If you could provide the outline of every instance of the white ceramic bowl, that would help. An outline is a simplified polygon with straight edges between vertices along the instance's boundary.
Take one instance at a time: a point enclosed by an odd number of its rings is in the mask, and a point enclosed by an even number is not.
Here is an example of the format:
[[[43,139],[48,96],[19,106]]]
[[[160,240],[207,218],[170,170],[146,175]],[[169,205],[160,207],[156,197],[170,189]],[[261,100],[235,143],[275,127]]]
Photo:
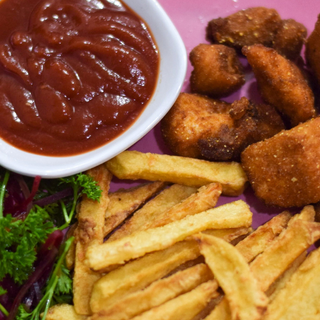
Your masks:
[[[131,146],[151,130],[164,116],[168,111],[176,99],[179,93],[185,77],[187,65],[187,56],[184,44],[177,30],[165,12],[156,0],[122,0],[132,9],[145,21],[151,30],[159,49],[160,57],[160,69],[159,76],[155,92],[144,111],[131,127],[120,136],[102,147],[86,153],[74,156],[60,157],[51,157],[33,154],[19,150],[0,139],[0,165],[13,171],[24,175],[31,176],[41,175],[44,178],[53,178],[66,176],[81,172],[100,164],[110,159]]]

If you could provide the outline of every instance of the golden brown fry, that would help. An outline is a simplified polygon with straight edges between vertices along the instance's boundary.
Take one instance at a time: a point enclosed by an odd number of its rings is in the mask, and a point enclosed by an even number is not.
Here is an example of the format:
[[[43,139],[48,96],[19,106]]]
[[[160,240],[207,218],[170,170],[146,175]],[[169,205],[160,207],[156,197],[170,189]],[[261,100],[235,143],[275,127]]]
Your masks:
[[[275,107],[290,120],[292,126],[294,126],[316,116],[316,111],[314,107],[314,96],[312,91],[299,68],[292,62],[279,54],[273,49],[265,47],[261,45],[252,45],[242,49],[243,54],[247,57],[249,64],[251,65],[258,84],[259,90],[264,100]]]
[[[156,220],[158,216],[163,212],[168,210],[182,201],[196,192],[197,188],[191,187],[175,184],[164,190],[151,200],[147,203],[140,209],[127,221],[109,237],[108,242],[110,242],[124,237],[136,231],[145,229],[144,226],[150,221]]]
[[[237,55],[235,50],[226,46],[217,44],[216,45],[204,44],[198,44],[190,53],[189,58],[194,69],[191,74],[190,81],[191,91],[195,93],[206,95],[216,98],[224,97],[239,89],[245,82],[243,68]]]
[[[75,234],[76,248],[74,273],[73,282],[73,299],[75,311],[79,314],[88,315],[91,313],[89,302],[93,285],[99,279],[101,275],[91,270],[84,262],[87,249],[91,246],[100,245],[103,243],[104,235],[104,228],[105,214],[109,201],[108,193],[112,175],[103,164],[90,170],[86,173],[91,176],[97,182],[101,189],[102,193],[99,201],[94,201],[84,196],[84,198],[81,202],[79,211],[77,215],[78,225]]]
[[[176,297],[193,289],[202,283],[212,279],[212,274],[208,267],[204,264],[199,264],[192,267],[176,273],[168,277],[154,282],[149,286],[143,290],[138,291],[126,296],[122,299],[117,300],[112,306],[106,307],[90,318],[92,320],[128,320],[150,309],[158,306]]]
[[[175,243],[183,240],[189,236],[207,229],[235,228],[240,227],[250,227],[252,220],[252,213],[246,203],[240,200],[190,216],[184,218],[161,227],[140,231],[128,236],[112,242],[107,242],[98,246],[92,246],[88,248],[86,256],[89,267],[95,270],[100,270],[114,264],[122,264],[129,260],[137,258],[149,252],[165,249]]]
[[[283,320],[318,319],[319,315],[320,283],[320,250],[318,249],[311,253],[292,276],[286,285],[278,294],[268,307],[267,311],[263,319],[266,320],[274,320],[279,319]]]
[[[296,259],[320,237],[320,224],[299,219],[290,224],[270,245],[270,246],[251,263],[250,268],[258,282],[262,291],[266,292],[273,282],[281,276]],[[231,311],[227,300],[223,299],[205,320],[231,320]]]
[[[312,205],[308,205],[303,208],[300,213],[294,215],[290,221],[289,220],[289,225],[293,223],[293,222],[297,220],[301,220],[310,221],[310,222],[315,221],[315,210],[313,206]]]
[[[230,244],[218,238],[202,234],[194,236],[199,243],[200,247],[200,252],[204,255],[206,263],[207,263],[225,294],[225,299],[227,299],[231,310],[232,319],[247,320],[247,319],[256,320],[260,319],[267,306],[268,299],[260,288],[247,262],[238,250]]]
[[[285,211],[274,217],[264,224],[262,225],[248,236],[237,244],[236,247],[248,263],[250,262],[267,248],[274,239],[286,228],[291,217],[290,213]]]
[[[216,280],[212,280],[198,286],[198,287],[189,292],[169,301],[158,307],[152,309],[144,313],[139,316],[132,318],[132,320],[147,320],[151,319],[156,320],[182,320],[180,319],[188,320],[192,320],[207,304],[211,299],[219,295],[217,291],[218,286]]]
[[[180,242],[164,250],[155,252],[147,255],[137,260],[131,261],[106,275],[99,280],[95,285],[93,291],[90,304],[93,312],[97,312],[107,306],[111,305],[126,295],[144,288],[152,282],[163,277],[171,272],[177,272],[179,268],[189,261],[193,261],[200,256],[199,245],[193,240]],[[233,229],[222,230],[218,229],[212,231],[214,236],[221,237],[227,241],[231,241],[248,230],[243,228],[237,229]]]
[[[242,153],[241,162],[244,169],[255,192],[256,196],[263,200],[268,204],[284,207],[303,206],[320,201],[320,190],[319,186],[320,174],[320,149],[318,143],[320,136],[320,117],[318,117],[292,128],[291,130],[283,131],[271,138],[251,145]]]
[[[147,153],[143,153],[136,151],[125,151],[107,162],[108,169],[117,177],[122,179],[144,179],[154,181],[166,181],[186,185],[198,187],[213,182],[221,183],[223,194],[233,196],[241,194],[246,186],[247,178],[242,169],[239,163],[232,162],[228,163],[217,163],[196,159],[175,156]]]
[[[45,319],[48,320],[83,320],[87,319],[87,316],[77,314],[74,309],[75,308],[71,305],[65,304],[61,304],[59,305],[55,305],[49,308],[48,312]]]
[[[281,25],[278,30],[274,37],[272,46],[278,53],[282,55],[286,58],[292,60],[296,60],[300,55],[301,50],[306,38],[307,34],[307,30],[305,26],[298,22],[293,19],[281,20]]]
[[[183,263],[197,258],[200,254],[199,249],[195,243],[190,241],[184,241],[176,244],[164,250],[149,254],[141,258],[128,263],[121,267],[107,274],[97,281],[94,286],[90,302],[90,305],[93,312],[97,312],[101,310],[105,307],[109,306],[116,302],[118,299],[122,298],[131,293],[144,288],[154,281],[160,279]]]
[[[267,295],[269,299],[269,303],[274,300],[274,299],[277,295],[286,285],[289,280],[299,267],[306,258],[307,254],[307,251],[304,251],[298,258],[294,260],[294,261],[282,275],[274,282],[272,284],[268,289],[266,292],[266,296]]]
[[[109,205],[106,212],[106,216],[104,232],[104,236],[106,236],[119,225],[131,214],[140,207],[147,201],[154,196],[160,191],[165,188],[167,184],[164,182],[154,182],[141,185],[137,187],[126,189],[121,189],[108,195],[110,199]]]
[[[216,183],[211,183],[200,188],[194,193],[184,200],[171,208],[163,212],[159,212],[159,214],[157,217],[147,221],[145,225],[138,230],[145,230],[151,228],[159,227],[177,220],[180,220],[184,218],[189,215],[193,215],[207,210],[215,207],[221,193],[221,185]]]
[[[262,7],[253,7],[243,10],[241,10],[224,18],[213,19],[209,22],[207,30],[208,35],[214,42],[233,47],[239,50],[244,46],[252,45],[259,43],[271,47],[274,36],[281,24],[281,18],[276,10]]]
[[[316,240],[320,239],[320,224],[318,223],[301,220],[297,220],[290,224],[286,230],[278,237],[277,241],[273,242],[265,251],[252,262],[250,266],[262,290],[266,291],[269,287],[288,267],[292,262],[313,244]]]

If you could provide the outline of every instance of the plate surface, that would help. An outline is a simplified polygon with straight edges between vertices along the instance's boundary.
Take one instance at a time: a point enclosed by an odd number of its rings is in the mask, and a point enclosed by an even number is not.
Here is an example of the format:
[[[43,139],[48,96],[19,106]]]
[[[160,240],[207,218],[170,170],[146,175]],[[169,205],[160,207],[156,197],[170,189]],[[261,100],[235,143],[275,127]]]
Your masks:
[[[271,8],[275,8],[279,13],[282,19],[287,19],[292,18],[305,25],[309,35],[314,27],[318,14],[320,14],[320,1],[316,0],[244,0],[182,0],[159,0],[159,2],[172,20],[179,32],[184,42],[188,55],[194,47],[200,43],[208,43],[205,37],[205,31],[208,21],[215,18],[224,17],[237,11],[243,9],[256,6],[261,6]],[[253,227],[255,227],[270,219],[272,215],[282,210],[267,207],[253,195],[252,190],[249,188],[240,198],[246,201],[251,207],[254,214]],[[159,124],[130,149],[146,152],[162,153],[171,154],[162,141]],[[241,90],[222,100],[231,102],[243,96],[256,101],[260,99],[253,76],[249,74],[246,83]],[[192,68],[188,61],[187,74],[182,89],[185,93],[189,91],[189,79]],[[221,197],[219,205],[239,198],[231,198]],[[113,189],[123,186],[119,181],[113,184]],[[246,60],[241,58],[241,62],[246,65]]]

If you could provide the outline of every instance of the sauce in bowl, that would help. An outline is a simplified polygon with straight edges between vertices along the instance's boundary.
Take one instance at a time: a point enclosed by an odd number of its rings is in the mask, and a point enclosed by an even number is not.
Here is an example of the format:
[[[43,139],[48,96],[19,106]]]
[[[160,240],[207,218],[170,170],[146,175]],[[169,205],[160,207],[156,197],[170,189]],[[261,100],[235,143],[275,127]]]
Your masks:
[[[23,150],[38,154],[54,156],[65,156],[83,153],[103,145],[117,137],[129,127],[141,113],[152,96],[157,80],[159,60],[157,47],[145,23],[132,11],[120,1],[114,0],[3,0],[0,4],[0,110],[1,116],[0,137],[9,143]]]

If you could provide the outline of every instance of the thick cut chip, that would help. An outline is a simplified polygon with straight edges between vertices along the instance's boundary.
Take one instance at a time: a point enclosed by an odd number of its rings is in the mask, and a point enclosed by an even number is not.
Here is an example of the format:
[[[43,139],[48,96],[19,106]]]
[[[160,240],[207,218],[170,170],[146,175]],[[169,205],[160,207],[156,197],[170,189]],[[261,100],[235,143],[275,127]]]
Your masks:
[[[248,236],[237,244],[236,247],[240,253],[244,256],[245,260],[249,263],[257,256],[264,251],[275,238],[286,228],[291,217],[291,213],[285,211],[271,219],[263,225],[262,225]]]
[[[77,314],[74,309],[75,308],[71,305],[65,304],[60,304],[62,305],[57,305],[50,307],[47,314],[45,319],[48,320],[83,320],[87,319],[87,316]]]
[[[200,254],[199,249],[195,242],[185,241],[170,247],[168,249],[152,253],[141,258],[130,262],[107,274],[97,281],[94,285],[90,302],[90,305],[93,312],[97,312],[114,303],[119,299],[131,293],[144,288],[154,281],[163,277],[183,263],[197,258]]]
[[[225,195],[236,196],[242,194],[247,182],[247,178],[240,164],[235,162],[214,162],[184,157],[147,153],[143,153],[136,151],[125,151],[107,162],[106,164],[109,170],[116,176],[121,179],[144,179],[154,181],[164,181],[198,187],[213,182],[221,183],[222,187],[222,193]]]
[[[132,318],[132,320],[147,320],[151,319],[156,320],[164,320],[162,319],[171,320],[192,320],[207,304],[211,299],[219,295],[220,294],[216,291],[218,287],[216,280],[212,280],[202,284],[193,290],[167,302],[160,306],[152,309],[146,312],[139,316]]]
[[[224,205],[192,216],[188,216],[181,220],[173,222],[162,227],[140,231],[128,236],[112,242],[108,242],[101,245],[88,247],[87,254],[87,261],[89,266],[95,270],[100,270],[114,264],[122,264],[129,260],[140,257],[145,254],[153,251],[165,249],[175,243],[183,240],[190,235],[209,229],[233,228],[242,227],[250,227],[252,220],[252,213],[246,203],[242,200],[238,200]]]
[[[270,245],[268,248],[251,263],[250,268],[258,282],[261,289],[266,292],[275,280],[279,278],[301,254],[320,238],[320,224],[300,219],[297,219],[289,224],[288,228],[283,231]],[[231,312],[227,300],[224,298],[221,302],[205,320],[226,320],[231,319]]]
[[[77,216],[78,220],[77,228],[75,231],[75,238],[76,244],[74,273],[73,282],[73,299],[75,311],[79,314],[88,315],[91,313],[89,302],[93,285],[100,277],[101,275],[91,270],[85,263],[85,253],[90,246],[103,244],[104,232],[105,213],[109,202],[108,192],[112,176],[111,174],[103,164],[98,167],[91,169],[87,172],[98,184],[102,191],[99,201],[95,201],[90,199],[85,196],[81,202],[79,211]]]
[[[152,283],[152,284],[145,289],[136,292],[122,299],[120,299],[114,304],[108,308],[105,308],[90,318],[92,320],[128,320],[144,312],[160,305],[182,294],[192,290],[200,284],[212,279],[212,274],[209,268],[204,264],[199,264],[192,267],[176,273],[170,276]]]
[[[260,319],[267,306],[268,300],[265,294],[260,289],[258,284],[248,264],[242,255],[235,247],[221,239],[206,235],[201,234],[194,237],[199,243],[201,252],[204,256],[207,263],[224,292],[230,306],[232,319],[238,319],[249,320]]]
[[[286,285],[277,295],[268,307],[267,311],[263,319],[266,320],[284,320],[319,319],[320,308],[319,304],[320,294],[320,250],[318,249],[311,253],[294,274]]]
[[[180,268],[188,262],[192,262],[200,256],[199,246],[195,240],[180,242],[164,250],[155,252],[147,255],[139,259],[131,261],[115,270],[102,277],[94,286],[90,303],[93,312],[97,312],[109,306],[123,298],[129,294],[144,288],[152,282],[161,278]],[[219,230],[212,231],[216,236],[221,237],[227,241],[231,241],[248,230],[241,228],[241,232],[237,229]]]
[[[168,210],[182,201],[189,197],[197,191],[197,189],[193,187],[183,186],[185,185],[174,184],[164,190],[155,197],[145,204],[142,208],[135,212],[133,216],[127,221],[109,237],[108,242],[113,241],[124,237],[138,230],[143,229],[146,224],[150,221],[153,221],[157,219],[158,215]]]
[[[148,200],[154,196],[160,191],[167,185],[165,182],[154,182],[145,184],[135,187],[127,189],[121,189],[109,195],[110,200],[108,208],[106,212],[106,218],[105,222],[104,235],[106,236],[126,219],[130,215],[140,207],[145,204]]]

